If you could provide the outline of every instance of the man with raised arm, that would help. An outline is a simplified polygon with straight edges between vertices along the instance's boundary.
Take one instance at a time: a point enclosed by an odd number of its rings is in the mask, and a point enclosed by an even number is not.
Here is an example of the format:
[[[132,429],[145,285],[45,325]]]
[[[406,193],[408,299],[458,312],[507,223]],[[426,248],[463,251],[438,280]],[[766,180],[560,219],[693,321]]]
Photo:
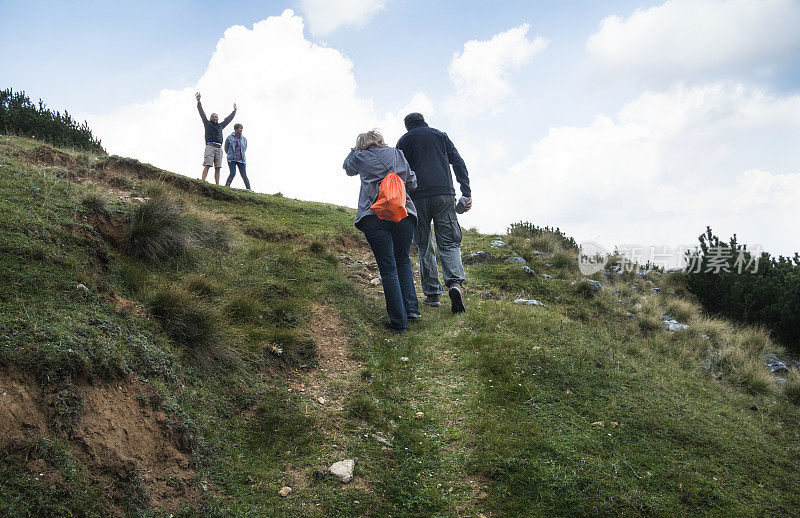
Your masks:
[[[429,127],[420,113],[411,113],[403,119],[408,132],[399,139],[396,147],[402,151],[417,178],[417,187],[409,193],[418,211],[418,218],[414,241],[418,245],[423,293],[427,296],[423,303],[429,306],[437,307],[441,305],[440,296],[444,290],[439,279],[436,256],[437,250],[453,313],[465,312],[462,284],[465,280],[460,248],[462,233],[457,217],[457,212],[467,212],[472,206],[471,190],[466,166],[448,135],[436,129]],[[462,194],[457,207],[451,169],[451,164]],[[436,244],[434,248],[430,224],[433,223]]]
[[[201,104],[201,95],[198,91],[195,96],[197,100],[197,107],[205,128],[205,148],[203,165],[202,180],[205,181],[210,167],[213,165],[215,169],[215,181],[218,186],[220,182],[220,172],[222,164],[222,154],[223,136],[222,131],[233,119],[236,113],[237,107],[235,103],[233,105],[233,111],[222,122],[218,122],[218,117],[217,113],[212,113],[209,119],[207,118]]]

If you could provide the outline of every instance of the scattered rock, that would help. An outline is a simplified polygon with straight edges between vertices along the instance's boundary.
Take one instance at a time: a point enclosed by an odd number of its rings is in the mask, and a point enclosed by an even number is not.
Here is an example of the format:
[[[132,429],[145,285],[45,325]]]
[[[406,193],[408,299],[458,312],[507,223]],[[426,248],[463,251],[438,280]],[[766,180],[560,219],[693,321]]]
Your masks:
[[[317,400],[320,403],[318,404],[324,405],[326,403],[326,399],[323,397],[318,397]]]
[[[652,288],[651,291],[655,294],[661,294],[662,292],[662,290],[660,288],[656,287],[657,288]]]
[[[542,274],[542,277],[546,279],[551,279],[554,278],[550,275],[546,274]]]
[[[776,374],[787,373],[789,370],[786,364],[775,355],[771,353],[765,365],[769,369],[771,373]]]
[[[464,263],[469,264],[473,264],[487,261],[491,261],[495,260],[495,256],[491,252],[485,251],[481,251],[469,255],[464,259]]]
[[[408,357],[400,357],[400,359],[402,362],[406,362],[410,361],[410,358]]]
[[[500,240],[495,240],[490,242],[491,246],[495,248],[501,248],[507,245],[506,244],[504,241]]]
[[[330,474],[338,478],[343,483],[347,483],[352,480],[354,467],[356,459],[347,459],[334,463],[329,469]]]
[[[680,323],[668,315],[664,315],[662,318],[662,324],[667,330],[675,332],[687,329],[690,327],[686,324]]]
[[[289,494],[292,490],[292,488],[287,486],[285,486],[279,490],[278,493],[281,497],[285,497],[289,495]]]
[[[538,256],[544,256],[544,254],[542,252],[538,251],[532,251],[533,255]]]
[[[321,480],[325,479],[328,474],[329,473],[323,470],[316,470],[313,474],[313,478],[317,480]]]
[[[784,388],[786,384],[786,379],[784,378],[776,378],[775,381],[776,385],[780,388]]]
[[[526,264],[527,262],[524,258],[517,256],[511,256],[513,257],[509,257],[506,261],[513,264]]]
[[[530,274],[535,274],[535,271],[526,265],[527,266],[523,266],[523,270],[527,273]]]
[[[417,419],[421,419],[424,417],[424,413],[420,411],[419,411],[415,413],[414,418]]]
[[[596,421],[591,424],[591,426],[595,427],[604,428],[605,426],[605,425],[604,421]]]
[[[615,428],[619,426],[619,423],[617,422],[613,422],[613,420],[610,424],[612,428]]]
[[[705,340],[710,340],[710,336],[705,334],[701,334],[701,338]]]
[[[635,314],[631,312],[627,312],[626,315],[627,318],[634,319],[635,321]]]
[[[546,307],[544,304],[537,300],[533,299],[523,299],[521,298],[514,300],[515,305],[516,304],[531,305],[535,306],[539,306]]]
[[[385,446],[392,448],[393,444],[385,437],[381,434],[380,433],[376,433],[372,435],[376,440],[376,441]]]
[[[377,277],[370,280],[370,284],[375,285],[377,285],[376,286],[381,284],[381,282],[380,278],[377,278]]]
[[[76,288],[77,290],[83,293],[88,294],[90,290],[89,289],[85,284],[81,283],[76,286]]]

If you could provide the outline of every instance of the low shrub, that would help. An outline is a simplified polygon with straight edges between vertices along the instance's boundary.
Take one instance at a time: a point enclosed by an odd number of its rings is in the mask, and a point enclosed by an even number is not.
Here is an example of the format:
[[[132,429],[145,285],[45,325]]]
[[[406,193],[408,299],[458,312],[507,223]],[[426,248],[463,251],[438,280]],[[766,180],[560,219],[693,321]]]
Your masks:
[[[80,204],[91,213],[108,214],[108,199],[97,191],[92,190],[83,195],[80,200]]]
[[[218,339],[221,321],[219,312],[211,307],[205,305],[183,288],[165,285],[153,290],[145,299],[146,307],[162,326],[165,331],[175,343],[190,348],[200,348],[211,345]]]
[[[196,214],[187,213],[178,201],[165,195],[152,197],[135,209],[131,225],[124,239],[126,250],[135,257],[155,263],[164,262],[182,254],[193,244],[220,249],[228,249],[231,239],[230,232],[223,222]]]
[[[796,405],[800,405],[800,369],[794,368],[787,374],[784,392],[789,401]]]

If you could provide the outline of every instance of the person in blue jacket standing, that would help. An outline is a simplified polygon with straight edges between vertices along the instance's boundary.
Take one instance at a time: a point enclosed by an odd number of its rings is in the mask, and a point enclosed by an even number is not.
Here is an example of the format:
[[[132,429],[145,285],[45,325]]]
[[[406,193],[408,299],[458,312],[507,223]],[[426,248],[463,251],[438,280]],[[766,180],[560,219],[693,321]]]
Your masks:
[[[237,167],[247,190],[251,190],[250,184],[246,172],[246,165],[245,154],[247,146],[247,139],[242,135],[243,129],[243,125],[239,123],[234,125],[234,132],[227,137],[224,148],[227,155],[227,159],[230,173],[225,185],[230,186],[236,174]]]

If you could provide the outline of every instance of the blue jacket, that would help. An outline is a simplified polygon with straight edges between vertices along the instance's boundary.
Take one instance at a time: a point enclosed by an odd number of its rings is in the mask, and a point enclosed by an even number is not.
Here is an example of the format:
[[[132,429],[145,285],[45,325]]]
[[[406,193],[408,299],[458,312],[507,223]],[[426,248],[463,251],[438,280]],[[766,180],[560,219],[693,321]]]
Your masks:
[[[406,202],[406,209],[409,214],[417,218],[417,211],[407,191],[416,188],[416,179],[414,171],[410,168],[402,152],[396,148],[386,147],[375,147],[365,150],[357,150],[351,149],[343,164],[347,176],[360,176],[361,184],[356,219],[356,223],[366,216],[375,214],[370,207],[377,200],[379,184],[389,172],[395,172],[405,184],[407,192]]]
[[[235,132],[227,137],[225,141],[224,148],[227,155],[227,162],[234,162],[234,144]],[[240,138],[241,140],[241,163],[245,164],[245,153],[247,146],[247,141],[243,134]]]
[[[409,193],[413,199],[439,195],[450,195],[455,196],[455,192],[450,167],[451,163],[463,196],[471,197],[471,192],[467,169],[464,162],[447,134],[430,127],[424,122],[416,122],[405,135],[401,137],[396,147],[402,151],[411,168],[416,174],[418,187]]]

